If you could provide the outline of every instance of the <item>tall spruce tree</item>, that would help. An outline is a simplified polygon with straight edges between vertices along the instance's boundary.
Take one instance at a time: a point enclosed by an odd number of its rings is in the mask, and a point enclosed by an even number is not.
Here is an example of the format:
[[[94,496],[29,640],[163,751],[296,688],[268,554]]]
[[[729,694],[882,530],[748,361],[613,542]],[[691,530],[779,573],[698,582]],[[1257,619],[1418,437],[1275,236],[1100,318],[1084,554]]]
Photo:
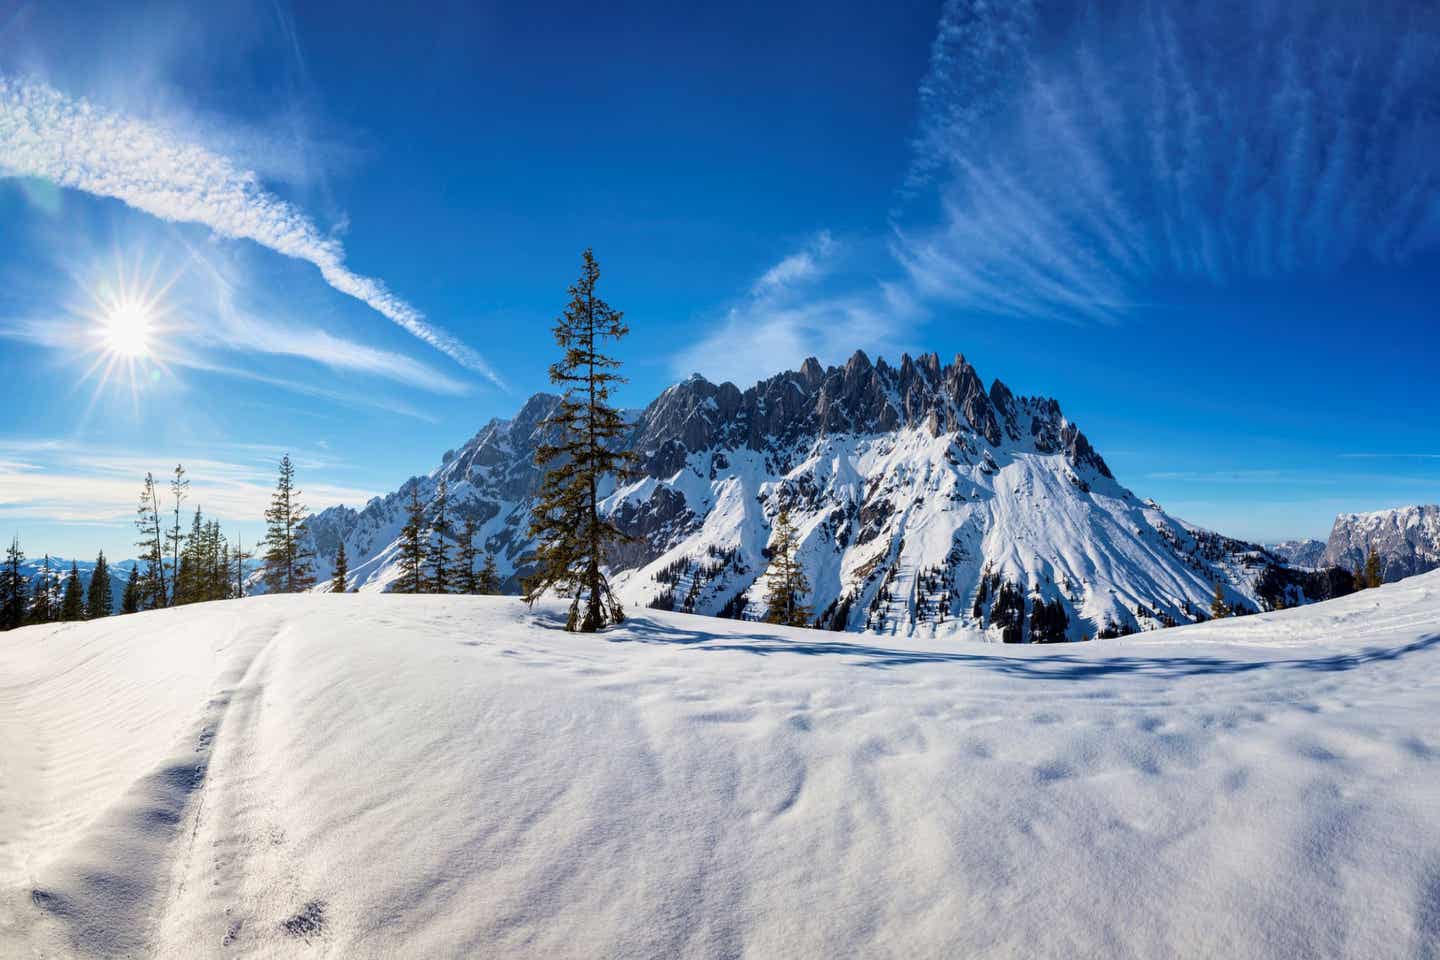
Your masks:
[[[807,579],[797,557],[798,535],[786,509],[782,509],[776,519],[771,538],[771,563],[767,572],[766,607],[765,620],[770,623],[793,626],[811,626],[813,618],[812,610],[804,601],[810,589]]]
[[[331,581],[330,592],[335,593],[345,593],[348,588],[347,584],[348,574],[348,563],[343,539],[338,543],[334,564],[334,569]]]
[[[472,595],[480,593],[479,584],[479,572],[477,568],[478,550],[475,540],[477,532],[477,525],[473,517],[465,517],[463,524],[457,551],[457,582],[460,593]]]
[[[59,619],[69,622],[83,620],[85,616],[84,593],[78,571],[78,565],[72,560],[72,568],[65,581]]]
[[[142,608],[143,596],[138,565],[132,567],[122,596],[120,613],[125,614],[137,613]]]
[[[25,558],[17,535],[7,549],[3,570],[0,570],[0,630],[14,629],[23,625],[26,618],[27,596],[27,581],[21,569]]]
[[[491,595],[500,593],[500,584],[494,556],[487,552],[478,577],[478,593]]]
[[[56,606],[50,569],[50,559],[47,553],[43,559],[41,569],[32,584],[32,597],[28,617],[28,623],[41,624],[52,622],[56,615]]]
[[[181,547],[186,539],[181,527],[181,507],[188,494],[190,482],[186,476],[183,465],[177,463],[173,471],[170,484],[173,503],[173,524],[166,536],[170,546],[172,578],[173,578],[171,604],[177,604],[181,602],[178,580],[179,576]]]
[[[173,573],[172,606],[205,601],[203,586],[204,529],[201,508],[197,506],[193,516],[189,534],[182,538],[184,546],[177,558]]]
[[[407,520],[400,533],[400,546],[397,564],[398,576],[391,591],[399,593],[418,594],[426,591],[425,563],[426,553],[424,538],[425,525],[424,504],[419,500],[418,483],[411,483],[409,503],[406,508]]]
[[[263,575],[268,590],[273,593],[292,593],[304,591],[315,584],[311,557],[306,544],[306,508],[298,501],[299,491],[294,485],[294,466],[286,453],[280,461],[277,486],[265,515],[267,526]]]
[[[613,522],[599,514],[600,488],[606,476],[623,477],[631,473],[633,456],[616,448],[626,426],[621,416],[608,402],[612,388],[625,380],[616,372],[621,362],[599,351],[603,340],[619,341],[628,331],[622,316],[594,293],[601,273],[591,250],[585,250],[579,280],[568,289],[572,299],[554,325],[554,339],[564,354],[549,370],[550,382],[563,387],[562,398],[544,424],[546,439],[536,447],[536,463],[547,468],[532,513],[530,535],[538,540],[532,575],[525,581],[525,600],[533,605],[548,589],[572,598],[565,628],[572,631],[593,632],[624,619],[623,609],[603,572],[607,546],[628,539]]]
[[[142,590],[141,605],[144,609],[164,606],[167,601],[167,589],[164,556],[164,536],[160,518],[158,494],[152,474],[147,472],[137,512],[136,526],[141,536],[136,545],[140,551],[140,559],[145,561],[146,567],[141,583]]]
[[[113,606],[113,589],[111,585],[108,563],[102,549],[98,554],[90,579],[86,596],[86,619],[95,619],[110,616]]]
[[[425,564],[427,569],[428,591],[434,593],[449,593],[454,586],[450,563],[448,539],[450,532],[450,525],[447,513],[448,501],[448,482],[443,476],[439,482],[433,505],[433,514],[425,540]]]

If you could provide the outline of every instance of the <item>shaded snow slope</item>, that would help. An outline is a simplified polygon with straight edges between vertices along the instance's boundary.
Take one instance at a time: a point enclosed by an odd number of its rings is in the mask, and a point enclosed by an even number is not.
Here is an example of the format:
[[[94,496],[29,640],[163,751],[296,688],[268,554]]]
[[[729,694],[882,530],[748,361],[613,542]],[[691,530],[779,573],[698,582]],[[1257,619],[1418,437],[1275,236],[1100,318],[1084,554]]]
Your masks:
[[[1120,956],[1369,957],[1432,956],[1440,926],[1440,572],[1319,605],[1065,649],[838,635],[655,612],[600,638],[556,631],[554,610],[528,611],[515,599],[379,595],[262,597],[145,613],[93,623],[26,628],[0,636],[0,956],[332,957],[457,956],[633,957]]]

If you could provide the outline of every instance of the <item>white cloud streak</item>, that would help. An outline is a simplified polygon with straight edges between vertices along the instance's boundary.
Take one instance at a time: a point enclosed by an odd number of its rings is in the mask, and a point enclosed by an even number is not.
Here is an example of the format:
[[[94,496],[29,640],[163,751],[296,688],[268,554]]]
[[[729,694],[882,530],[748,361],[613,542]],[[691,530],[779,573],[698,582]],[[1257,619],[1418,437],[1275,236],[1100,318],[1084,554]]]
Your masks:
[[[38,177],[68,188],[118,200],[166,221],[198,223],[225,237],[251,240],[276,252],[314,264],[330,287],[364,302],[414,336],[502,387],[504,383],[478,353],[445,331],[430,324],[421,312],[392,293],[382,281],[355,273],[346,266],[343,247],[335,237],[324,234],[300,209],[265,190],[256,174],[203,147],[185,142],[158,126],[112,113],[81,99],[72,99],[40,81],[0,78],[0,170],[11,175]]]

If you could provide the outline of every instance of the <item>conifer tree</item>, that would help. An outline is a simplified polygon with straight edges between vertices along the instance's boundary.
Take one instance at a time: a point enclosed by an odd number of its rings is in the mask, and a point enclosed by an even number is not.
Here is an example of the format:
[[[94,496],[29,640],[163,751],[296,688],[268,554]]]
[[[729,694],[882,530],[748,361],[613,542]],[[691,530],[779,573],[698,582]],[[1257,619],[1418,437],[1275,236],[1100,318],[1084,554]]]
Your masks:
[[[450,526],[447,514],[448,498],[448,485],[445,478],[441,478],[433,503],[434,513],[425,538],[425,562],[428,572],[428,591],[434,593],[448,593],[454,585],[450,567],[448,541]]]
[[[218,519],[207,522],[205,529],[205,592],[208,599],[215,600],[227,599],[229,595],[228,562],[228,548]]]
[[[164,541],[159,512],[158,494],[152,474],[147,472],[137,513],[136,525],[141,535],[136,545],[140,551],[140,558],[146,562],[146,569],[141,582],[141,607],[154,608],[164,606],[167,600],[167,590],[164,557]]]
[[[1223,590],[1220,583],[1216,581],[1213,585],[1212,601],[1210,607],[1210,614],[1212,619],[1218,619],[1230,616],[1232,612],[1230,606],[1226,603]]]
[[[3,570],[0,570],[0,630],[7,630],[19,627],[25,622],[27,601],[26,579],[21,570],[25,558],[17,535],[6,551],[6,557]]]
[[[1364,566],[1364,576],[1366,588],[1378,588],[1383,583],[1383,577],[1381,572],[1380,559],[1377,550],[1372,545],[1367,554]]]
[[[475,541],[477,525],[473,517],[466,517],[464,521],[457,553],[457,576],[459,589],[462,593],[472,595],[481,593],[480,586],[480,573],[477,569],[478,550]]]
[[[343,538],[338,545],[334,563],[334,571],[332,576],[330,593],[343,593],[347,592],[348,565]]]
[[[500,593],[499,579],[494,556],[487,552],[478,579],[478,592],[482,594],[491,595]]]
[[[50,574],[50,559],[47,553],[43,559],[40,573],[32,584],[32,600],[28,615],[28,623],[41,624],[52,622],[56,615],[56,606],[53,594],[53,585]]]
[[[400,549],[397,564],[398,573],[393,592],[415,594],[424,592],[426,586],[424,570],[425,546],[422,533],[425,528],[424,507],[418,496],[418,483],[412,483],[410,491],[410,501],[407,507],[407,521],[400,532]]]
[[[771,537],[771,562],[767,575],[765,620],[770,623],[793,626],[810,626],[813,618],[812,610],[804,601],[810,590],[806,576],[797,558],[798,536],[787,509],[782,509],[776,519]]]
[[[625,380],[616,371],[621,362],[600,352],[603,339],[617,341],[628,332],[622,316],[594,293],[601,272],[591,250],[584,251],[581,277],[568,289],[572,299],[554,325],[554,338],[564,355],[549,370],[550,381],[563,387],[562,399],[543,423],[547,438],[536,447],[536,463],[547,468],[532,513],[530,535],[538,540],[532,575],[525,581],[525,600],[533,605],[548,589],[572,598],[565,629],[592,633],[623,619],[623,610],[603,573],[606,546],[628,539],[611,520],[599,516],[600,487],[606,476],[628,477],[633,457],[615,448],[626,427],[621,415],[609,402],[612,388]]]
[[[76,562],[72,560],[72,569],[66,578],[60,612],[60,619],[67,622],[83,620],[85,616],[84,594],[80,579]]]
[[[113,606],[113,594],[107,560],[102,549],[98,555],[91,576],[86,597],[86,619],[94,619],[110,616]]]
[[[140,581],[138,564],[132,567],[122,596],[121,609],[121,614],[129,614],[138,612],[141,608],[142,600],[142,589]]]
[[[273,593],[294,593],[306,590],[315,583],[310,553],[306,544],[306,509],[298,500],[299,492],[294,485],[294,467],[287,453],[280,461],[277,486],[265,515],[267,526],[263,574],[268,590]]]
[[[171,605],[180,603],[178,582],[181,546],[185,538],[180,526],[182,503],[188,494],[189,484],[183,465],[177,463],[173,471],[172,479],[170,484],[173,502],[173,525],[166,535],[171,547],[172,577],[177,581],[172,586]]]
[[[236,545],[229,561],[233,564],[234,580],[234,591],[233,595],[237,598],[243,598],[245,594],[244,573],[244,566],[247,561],[253,558],[253,553],[243,549],[243,538],[237,535]]]
[[[203,589],[204,576],[205,533],[201,509],[197,506],[194,513],[189,534],[182,538],[184,545],[177,559],[173,572],[172,606],[208,600]]]

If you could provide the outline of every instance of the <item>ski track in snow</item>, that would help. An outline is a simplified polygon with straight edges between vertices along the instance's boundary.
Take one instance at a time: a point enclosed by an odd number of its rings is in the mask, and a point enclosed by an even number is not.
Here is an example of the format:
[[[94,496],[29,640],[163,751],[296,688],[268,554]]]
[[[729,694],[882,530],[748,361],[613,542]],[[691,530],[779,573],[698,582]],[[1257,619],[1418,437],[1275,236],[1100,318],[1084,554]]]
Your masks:
[[[313,595],[257,598],[0,634],[0,956],[329,957],[457,956],[636,957],[830,956],[1437,957],[1440,937],[1440,572],[1316,606],[1059,649],[817,632],[651,612],[600,638],[555,630],[557,607],[531,611],[512,598]]]

